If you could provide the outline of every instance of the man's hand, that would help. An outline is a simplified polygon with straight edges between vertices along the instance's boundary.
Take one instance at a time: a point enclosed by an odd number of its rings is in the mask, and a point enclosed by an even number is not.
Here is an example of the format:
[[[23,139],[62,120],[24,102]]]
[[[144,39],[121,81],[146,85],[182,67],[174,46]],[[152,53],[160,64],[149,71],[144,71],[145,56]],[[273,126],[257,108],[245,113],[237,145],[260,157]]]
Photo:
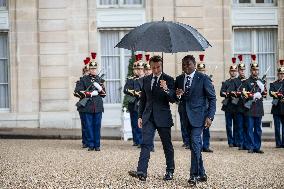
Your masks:
[[[160,80],[160,87],[164,89],[163,90],[167,91],[166,90],[168,89],[167,84],[165,80]]]
[[[179,97],[181,97],[184,93],[185,92],[181,89],[177,89],[176,91],[176,95]]]
[[[212,124],[212,120],[207,117],[205,121],[205,128],[209,128]]]
[[[139,118],[138,121],[138,127],[141,128],[142,128],[142,118]]]

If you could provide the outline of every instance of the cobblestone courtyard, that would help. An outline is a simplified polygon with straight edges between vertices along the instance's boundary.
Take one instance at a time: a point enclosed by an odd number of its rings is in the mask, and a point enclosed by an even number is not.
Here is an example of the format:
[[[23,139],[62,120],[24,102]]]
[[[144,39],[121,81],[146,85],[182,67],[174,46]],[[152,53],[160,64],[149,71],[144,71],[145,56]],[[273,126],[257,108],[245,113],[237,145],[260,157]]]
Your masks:
[[[102,147],[100,152],[90,152],[81,148],[79,140],[6,140],[2,139],[0,142],[0,188],[90,188],[188,188],[187,182],[189,174],[189,163],[190,151],[181,147],[182,142],[174,142],[176,169],[173,181],[165,182],[161,180],[165,171],[165,161],[160,141],[155,142],[156,151],[151,156],[147,181],[144,183],[132,178],[128,176],[127,170],[135,170],[137,163],[139,153],[139,149],[131,146],[132,142],[126,142],[115,140],[102,140]],[[278,149],[274,148],[274,143],[270,142],[263,143],[263,149],[266,154],[248,154],[247,151],[239,151],[235,148],[229,148],[225,142],[212,142],[213,154],[203,153],[203,157],[205,161],[205,166],[209,179],[207,183],[197,185],[198,188],[284,188],[284,149]]]

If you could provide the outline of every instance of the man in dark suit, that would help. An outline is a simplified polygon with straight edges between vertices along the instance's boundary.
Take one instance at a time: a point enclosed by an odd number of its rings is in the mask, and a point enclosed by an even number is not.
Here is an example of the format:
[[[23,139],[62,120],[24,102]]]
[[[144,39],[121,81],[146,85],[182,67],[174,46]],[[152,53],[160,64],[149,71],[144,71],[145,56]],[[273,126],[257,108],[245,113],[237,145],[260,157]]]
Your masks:
[[[143,86],[141,91],[141,95],[139,107],[138,124],[141,129],[142,127],[142,139],[141,150],[138,164],[137,171],[129,171],[129,175],[137,178],[142,181],[146,181],[148,164],[150,157],[150,152],[153,146],[153,141],[155,133],[155,130],[157,130],[160,136],[162,143],[166,160],[166,173],[163,180],[172,180],[175,166],[174,161],[174,151],[173,146],[171,140],[171,128],[173,125],[173,121],[170,108],[170,103],[175,103],[174,79],[166,74],[162,72],[162,58],[159,56],[153,56],[150,60],[150,65],[152,70],[152,74],[147,76],[143,78]]]
[[[216,97],[214,88],[211,81],[210,81],[209,77],[195,70],[196,63],[195,59],[192,55],[188,55],[183,58],[182,63],[184,74],[180,75],[176,78],[176,95],[177,99],[181,99],[181,103],[183,104],[183,110],[185,113],[184,122],[187,129],[190,134],[191,146],[191,159],[190,178],[188,181],[189,184],[194,185],[198,182],[196,181],[202,182],[207,181],[207,177],[203,164],[201,152],[202,150],[202,142],[201,137],[203,129],[211,126],[216,110]]]

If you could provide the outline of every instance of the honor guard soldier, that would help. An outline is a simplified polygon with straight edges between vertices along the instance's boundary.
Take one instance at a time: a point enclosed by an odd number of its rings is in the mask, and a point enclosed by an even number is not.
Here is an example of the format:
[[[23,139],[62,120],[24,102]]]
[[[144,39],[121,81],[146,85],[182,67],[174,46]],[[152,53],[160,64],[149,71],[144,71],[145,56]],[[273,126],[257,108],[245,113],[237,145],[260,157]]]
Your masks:
[[[204,152],[208,152],[212,153],[213,151],[214,150],[210,149],[210,132],[209,128],[204,128],[202,136],[202,142],[203,146],[202,151]],[[208,76],[206,73],[206,69],[204,61],[204,55],[202,54],[199,55],[199,60],[200,60],[197,65],[197,71],[198,71],[204,74],[209,77],[209,79],[212,83],[212,75]]]
[[[284,60],[280,60],[280,66],[277,70],[277,74],[278,78],[277,80],[270,84],[270,88],[269,93],[271,97],[273,97],[271,113],[273,114],[275,133],[276,148],[284,148]],[[282,125],[282,129],[280,129],[281,127]],[[282,137],[279,136],[282,135]]]
[[[251,75],[246,81],[244,85],[246,85],[245,86],[242,93],[244,96],[246,100],[244,105],[246,109],[245,115],[247,116],[247,120],[248,128],[247,132],[248,138],[248,153],[264,153],[261,149],[260,151],[261,145],[261,140],[262,130],[261,126],[262,124],[261,120],[263,115],[264,117],[263,98],[264,98],[266,94],[264,82],[258,77],[259,73],[259,66],[257,62],[256,61],[256,55],[251,55],[252,61],[250,68]]]
[[[144,72],[145,76],[151,75],[152,73],[152,71],[149,63],[150,57],[150,55],[148,54],[145,55],[146,61],[144,64]]]
[[[77,93],[81,96],[81,100],[76,104],[79,112],[84,112],[85,116],[86,135],[88,151],[100,151],[101,126],[102,112],[104,112],[103,102],[102,98],[106,96],[105,89],[103,84],[104,80],[97,74],[97,62],[95,61],[96,53],[91,53],[92,59],[89,63],[89,74],[82,77],[79,82],[76,86],[75,91]]]
[[[239,150],[246,150],[248,149],[247,138],[247,124],[245,114],[245,110],[244,106],[245,100],[243,96],[241,95],[242,91],[245,86],[244,85],[246,80],[245,73],[246,68],[244,63],[243,62],[243,57],[242,55],[238,55],[239,62],[238,67],[238,74],[239,74],[237,78],[233,80],[234,86],[232,93],[231,91],[233,98],[232,103],[237,105],[236,114],[237,125],[238,131],[238,137]]]
[[[235,57],[231,59],[233,64],[231,65],[229,70],[230,78],[223,82],[221,88],[220,92],[220,96],[225,98],[222,102],[222,109],[225,113],[226,130],[228,142],[229,147],[235,147],[239,146],[238,136],[238,132],[236,120],[236,114],[237,104],[232,102],[236,99],[236,97],[234,91],[234,82],[233,82],[237,75],[237,70],[236,59]]]
[[[141,91],[140,89],[139,78],[144,76],[144,68],[142,60],[142,54],[135,55],[136,59],[136,60],[133,64],[133,76],[127,78],[126,85],[125,83],[124,90],[124,94],[127,95],[128,106],[128,110],[130,114],[131,124],[133,139],[133,146],[137,146],[140,147],[142,140],[142,133],[141,128],[138,127],[138,103]]]
[[[82,140],[82,148],[87,148],[86,130],[85,121],[85,113],[80,111],[79,111],[78,107],[77,109],[79,113],[81,124]],[[84,61],[84,66],[82,70],[82,77],[81,77],[80,78],[76,83],[76,87],[75,87],[76,89],[78,84],[79,86],[79,82],[81,78],[84,76],[89,74],[89,69],[88,64],[89,66],[90,59],[88,56]],[[84,97],[74,91],[74,96],[80,99],[80,100]]]

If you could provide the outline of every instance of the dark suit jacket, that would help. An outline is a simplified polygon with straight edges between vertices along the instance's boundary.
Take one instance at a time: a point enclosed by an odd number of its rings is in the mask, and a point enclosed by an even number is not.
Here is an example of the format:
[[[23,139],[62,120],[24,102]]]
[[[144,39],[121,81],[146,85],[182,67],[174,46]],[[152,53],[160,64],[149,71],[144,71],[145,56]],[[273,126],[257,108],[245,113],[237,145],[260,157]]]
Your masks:
[[[170,108],[170,102],[173,103],[175,102],[174,79],[168,75],[164,73],[163,72],[159,79],[158,84],[159,85],[160,84],[160,80],[164,80],[168,83],[167,84],[169,90],[167,94],[162,88],[159,87],[154,93],[151,89],[151,83],[153,76],[153,74],[149,75],[150,76],[143,77],[142,83],[142,89],[139,107],[139,118],[142,118],[143,122],[143,126],[145,123],[146,125],[152,113],[156,126],[159,127],[169,127],[173,126],[173,121]]]
[[[197,71],[196,71],[192,81],[189,94],[187,96],[183,95],[181,99],[179,110],[180,111],[186,111],[190,124],[194,127],[200,127],[204,126],[204,122],[206,117],[212,118],[213,120],[216,110],[216,96],[214,88],[211,81],[209,77]],[[183,74],[179,75],[176,79],[175,88],[183,89],[184,87],[184,79],[185,75]]]

